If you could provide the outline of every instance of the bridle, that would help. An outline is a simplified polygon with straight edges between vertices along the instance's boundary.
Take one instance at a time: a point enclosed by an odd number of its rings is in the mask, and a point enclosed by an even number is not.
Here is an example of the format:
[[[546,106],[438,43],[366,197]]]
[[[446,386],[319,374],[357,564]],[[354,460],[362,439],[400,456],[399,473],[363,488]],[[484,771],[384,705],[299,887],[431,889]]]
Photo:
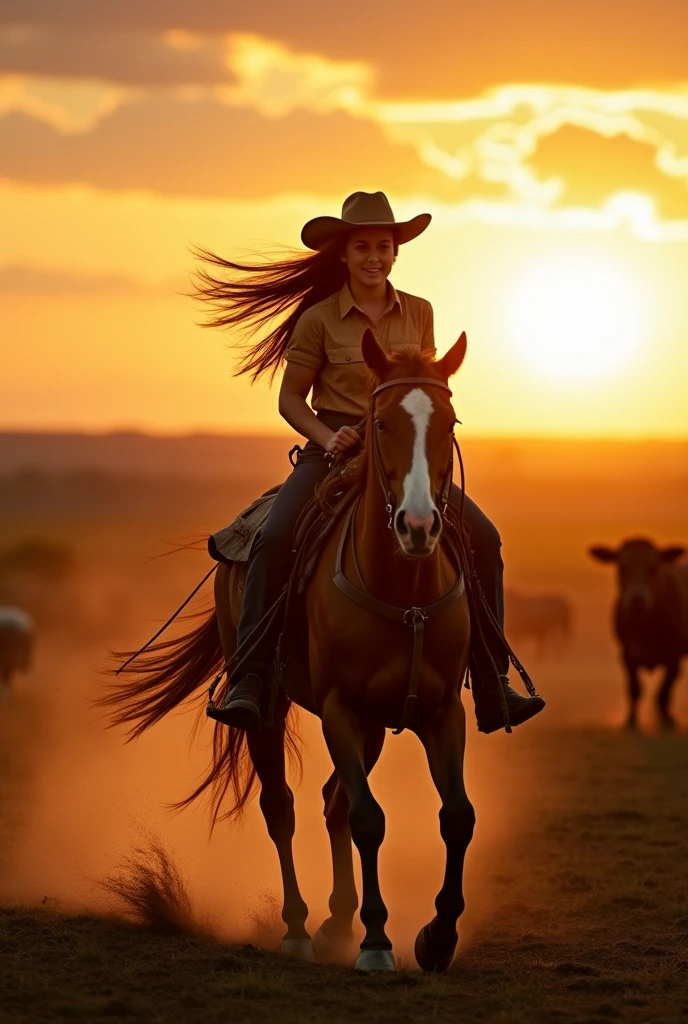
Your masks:
[[[334,584],[346,597],[369,612],[412,628],[413,636],[409,682],[401,719],[394,733],[399,734],[408,726],[412,718],[418,696],[426,623],[455,604],[465,592],[465,581],[458,552],[454,552],[458,573],[457,580],[451,588],[437,600],[427,605],[406,608],[376,599],[367,589],[357,561],[355,549],[354,522],[361,499],[360,493],[349,509],[340,536],[335,563]],[[388,528],[392,530],[396,504],[382,460],[377,439],[377,431],[372,427],[371,447],[376,473],[386,501],[386,510],[389,517]],[[441,388],[451,394],[448,384],[433,378],[412,377],[395,379],[379,385],[373,392],[371,398],[371,422],[375,421],[374,410],[375,398],[383,390],[396,385],[427,385]],[[442,518],[446,513],[453,472],[453,449],[459,447],[453,437],[452,453],[448,470],[439,495]],[[344,555],[350,534],[352,554],[360,583],[360,588],[349,581],[344,572]],[[463,502],[463,469],[462,465],[462,506]]]
[[[446,391],[451,396],[452,392],[447,384],[434,378],[420,377],[395,378],[377,386],[372,393],[371,400],[371,448],[375,470],[386,502],[385,508],[388,515],[388,529],[392,530],[396,509],[396,499],[392,491],[380,452],[377,430],[373,428],[376,421],[375,414],[375,399],[379,393],[393,386],[406,385],[417,385],[438,387]],[[443,519],[446,513],[453,476],[453,448],[456,443],[454,438],[448,470],[438,496],[438,503]]]

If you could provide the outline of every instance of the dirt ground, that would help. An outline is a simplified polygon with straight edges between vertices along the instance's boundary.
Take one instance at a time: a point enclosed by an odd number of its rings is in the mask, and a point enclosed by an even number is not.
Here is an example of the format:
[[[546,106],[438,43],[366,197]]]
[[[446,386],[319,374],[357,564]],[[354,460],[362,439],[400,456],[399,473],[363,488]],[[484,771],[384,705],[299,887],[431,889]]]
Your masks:
[[[362,1017],[371,1022],[483,1020],[519,1024],[528,1022],[679,1021],[688,1018],[688,743],[681,737],[630,736],[609,731],[542,731],[527,742],[501,743],[490,768],[507,788],[514,817],[508,842],[489,852],[477,885],[470,884],[483,843],[469,854],[467,889],[469,929],[453,968],[443,977],[426,977],[414,969],[407,952],[395,977],[358,977],[348,968],[293,964],[254,945],[162,937],[91,915],[68,916],[34,907],[5,907],[0,914],[2,961],[2,1019],[14,1023],[77,1019],[96,1022],[120,1018],[141,1021],[348,1021]],[[428,866],[413,859],[415,872],[422,874]],[[522,821],[513,800],[527,807]]]
[[[197,493],[197,507],[164,499],[112,508],[101,481],[97,505],[61,498],[61,512],[17,498],[0,521],[3,546],[33,535],[73,545],[81,568],[64,590],[43,596],[36,664],[0,712],[0,1020],[23,1022],[64,1020],[301,1021],[451,1021],[463,1019],[507,1022],[678,1021],[688,1018],[688,691],[685,673],[676,690],[675,711],[683,729],[671,736],[656,731],[649,681],[640,734],[623,733],[623,682],[609,630],[613,575],[586,558],[585,547],[642,532],[666,544],[688,539],[685,481],[658,469],[650,485],[639,488],[630,464],[613,479],[560,473],[557,481],[533,472],[526,484],[517,469],[478,476],[470,492],[497,521],[503,536],[508,585],[527,591],[550,590],[567,596],[574,609],[574,635],[540,653],[527,642],[518,650],[548,702],[547,713],[514,734],[483,737],[469,730],[466,775],[478,822],[466,867],[466,908],[458,958],[447,976],[425,977],[413,967],[414,934],[431,916],[444,865],[435,797],[420,750],[412,736],[390,737],[371,783],[388,819],[381,859],[381,886],[390,911],[389,929],[402,970],[395,977],[358,977],[347,967],[308,966],[287,962],[269,949],[279,932],[277,859],[255,805],[240,826],[220,825],[210,838],[202,807],[174,816],[165,807],[188,791],[205,764],[208,734],[204,721],[192,739],[193,712],[175,716],[129,747],[119,732],[105,732],[89,701],[100,689],[107,647],[128,648],[145,641],[204,574],[208,559],[198,550],[150,560],[173,545],[224,523],[253,493],[238,485]],[[99,883],[153,837],[165,844],[186,882],[195,914],[213,938],[159,936],[115,919],[116,909]],[[330,872],[319,790],[330,769],[317,724],[304,714],[305,772],[297,791],[296,859],[313,930],[325,915]]]

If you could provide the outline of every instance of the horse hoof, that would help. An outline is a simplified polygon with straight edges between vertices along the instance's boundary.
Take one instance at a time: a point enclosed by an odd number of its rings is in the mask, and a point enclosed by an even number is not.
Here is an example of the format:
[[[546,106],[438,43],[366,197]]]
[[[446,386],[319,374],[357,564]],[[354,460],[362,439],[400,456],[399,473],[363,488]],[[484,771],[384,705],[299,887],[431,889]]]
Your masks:
[[[281,941],[280,951],[283,955],[306,962],[315,962],[316,957],[314,952],[313,943],[310,938],[292,939],[286,938]]]
[[[314,935],[312,942],[315,955],[318,961],[326,962],[341,961],[346,959],[353,941],[353,933],[331,937],[327,935],[321,926]]]
[[[355,966],[356,970],[362,972],[383,971],[392,972],[396,971],[396,963],[395,958],[391,950],[363,949],[358,955]]]
[[[453,960],[458,940],[458,934],[454,933],[453,941],[446,943],[439,943],[433,939],[430,925],[426,925],[419,931],[415,944],[414,951],[417,962],[421,969],[428,972],[443,972],[447,970]]]

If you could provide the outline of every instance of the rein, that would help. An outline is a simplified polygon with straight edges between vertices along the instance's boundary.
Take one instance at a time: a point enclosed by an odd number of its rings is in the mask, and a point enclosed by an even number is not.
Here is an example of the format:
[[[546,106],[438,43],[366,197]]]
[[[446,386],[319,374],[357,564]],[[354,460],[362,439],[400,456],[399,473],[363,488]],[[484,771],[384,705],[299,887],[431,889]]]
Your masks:
[[[427,605],[404,608],[377,599],[368,592],[359,568],[352,525],[362,497],[360,493],[348,513],[341,533],[335,563],[334,584],[347,598],[372,613],[413,628],[413,642],[409,683],[405,702],[400,722],[393,734],[398,736],[409,724],[417,701],[426,622],[453,605],[465,593],[465,579],[458,557],[459,577],[454,586],[439,599]],[[376,431],[374,429],[371,444],[375,468],[386,502],[386,510],[389,517],[388,528],[392,530],[396,503],[392,493],[379,450]],[[372,393],[371,417],[374,421],[374,400],[379,392],[391,386],[412,384],[437,386],[451,393],[448,385],[433,378],[400,378],[380,384]],[[363,589],[357,587],[346,578],[343,568],[343,558],[350,533],[354,563]],[[449,490],[453,476],[453,446],[459,447],[454,439],[448,472],[442,487],[440,502],[443,516],[446,512]]]

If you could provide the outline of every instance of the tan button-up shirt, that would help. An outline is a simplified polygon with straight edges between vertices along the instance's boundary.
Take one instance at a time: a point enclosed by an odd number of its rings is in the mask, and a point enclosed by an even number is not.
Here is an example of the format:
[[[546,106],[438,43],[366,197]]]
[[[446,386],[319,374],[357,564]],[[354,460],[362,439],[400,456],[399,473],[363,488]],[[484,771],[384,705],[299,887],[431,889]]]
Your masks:
[[[347,283],[341,290],[307,310],[298,320],[285,356],[287,361],[317,370],[312,393],[312,406],[315,411],[328,410],[363,417],[368,409],[368,371],[360,349],[365,328],[370,328],[381,346],[389,355],[402,346],[410,346],[431,354],[435,352],[432,307],[427,300],[396,290],[388,283],[389,305],[376,325],[356,304]]]

